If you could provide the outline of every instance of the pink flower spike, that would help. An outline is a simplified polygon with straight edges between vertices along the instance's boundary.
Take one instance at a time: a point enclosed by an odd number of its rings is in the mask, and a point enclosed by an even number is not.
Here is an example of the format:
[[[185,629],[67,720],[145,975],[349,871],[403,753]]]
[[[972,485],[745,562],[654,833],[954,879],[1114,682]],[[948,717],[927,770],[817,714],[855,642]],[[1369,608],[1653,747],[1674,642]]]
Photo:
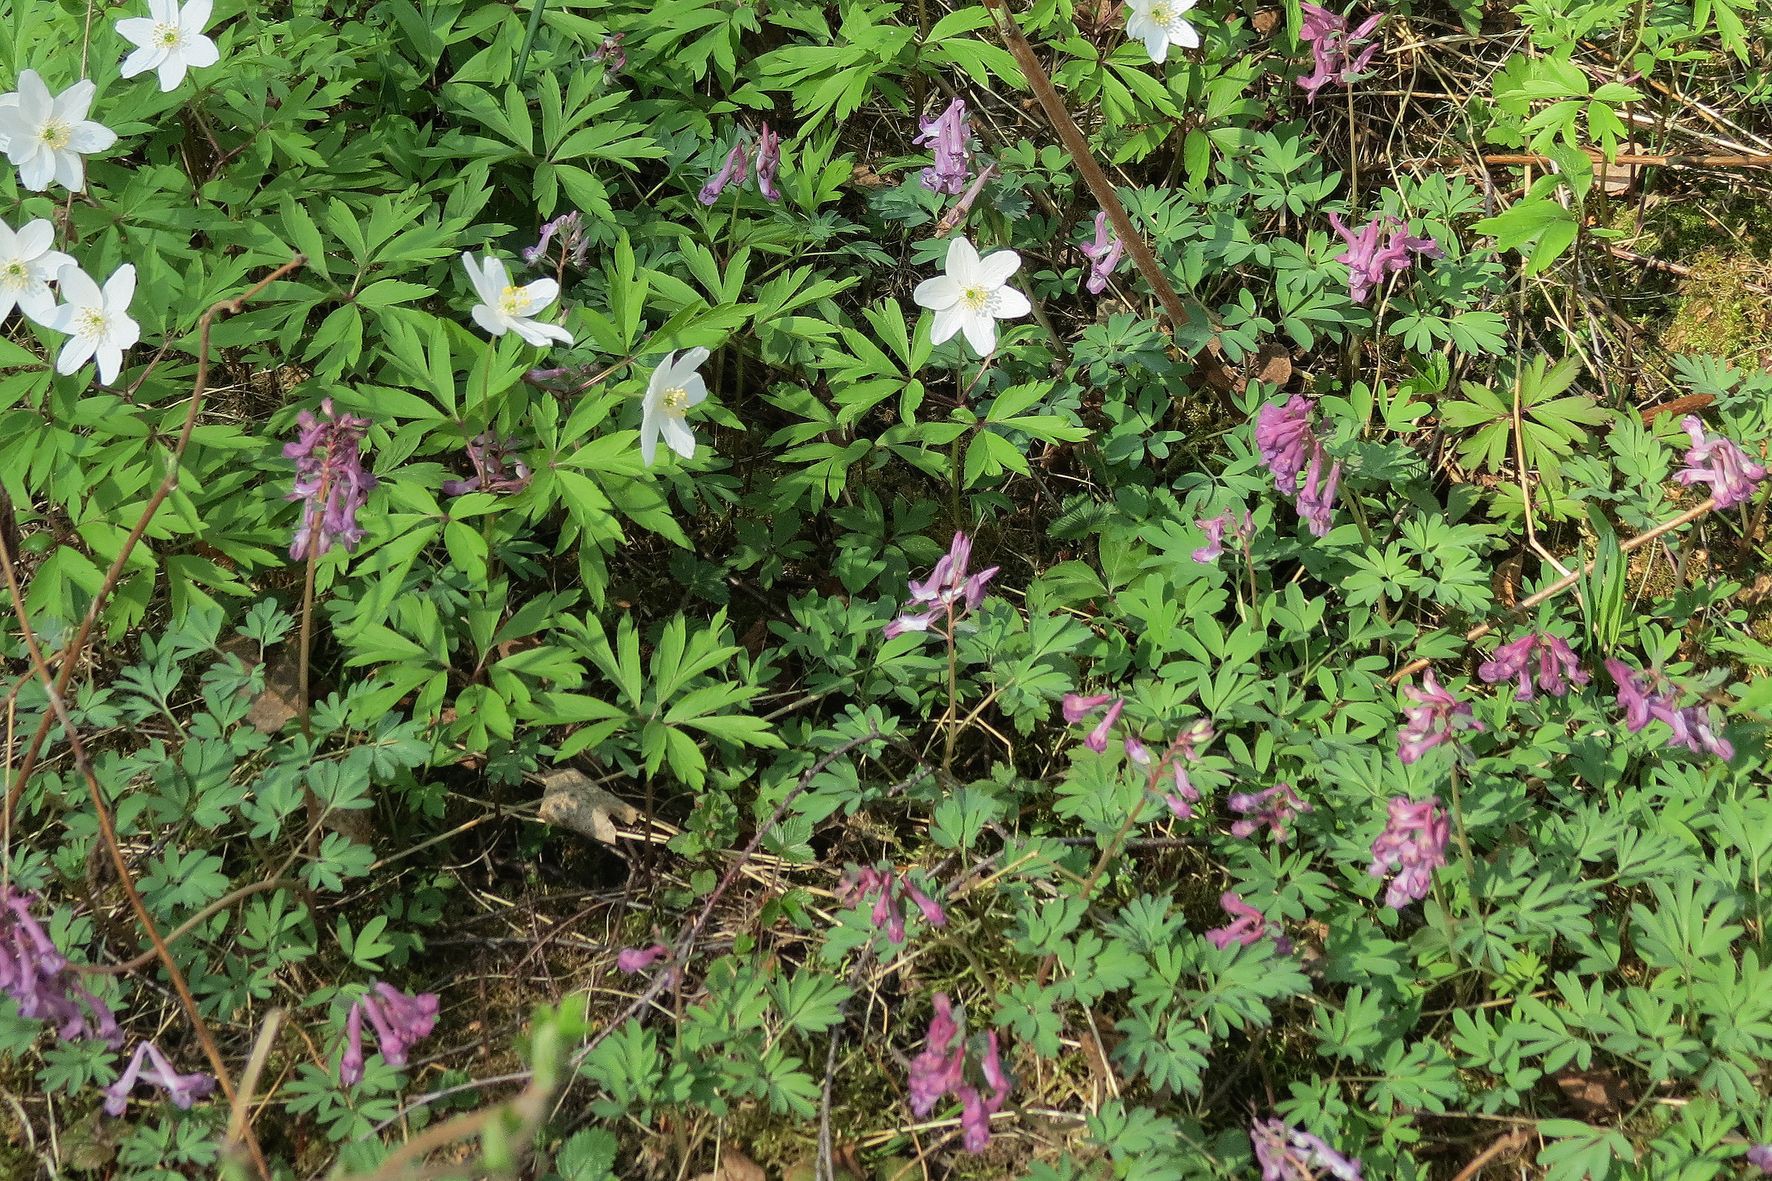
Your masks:
[[[764,122],[760,131],[755,159],[756,181],[759,192],[770,202],[779,201],[781,194],[775,182],[776,175],[780,165],[780,137]]]
[[[1444,854],[1450,833],[1449,817],[1435,796],[1415,804],[1400,796],[1389,801],[1386,827],[1373,843],[1369,875],[1380,879],[1396,867],[1385,897],[1386,905],[1399,909],[1426,896],[1430,890],[1432,870],[1446,863]]]
[[[1752,498],[1758,483],[1766,477],[1766,468],[1750,460],[1734,442],[1723,436],[1705,437],[1701,420],[1689,414],[1682,419],[1682,427],[1693,442],[1685,457],[1687,467],[1675,474],[1675,480],[1686,485],[1707,484],[1719,510],[1744,503]]]
[[[1217,517],[1196,519],[1196,526],[1201,529],[1206,538],[1206,544],[1192,552],[1192,560],[1201,564],[1211,564],[1223,553],[1223,536],[1230,522],[1229,514],[1221,514]]]
[[[1123,699],[1115,697],[1096,726],[1085,739],[1085,745],[1091,750],[1097,753],[1105,753],[1111,728],[1122,712],[1124,705]]]
[[[1095,219],[1093,243],[1081,245],[1081,250],[1091,262],[1091,271],[1085,282],[1086,290],[1093,294],[1100,294],[1106,289],[1110,277],[1120,262],[1124,248],[1123,244],[1110,228],[1105,211],[1098,211]]]
[[[1297,814],[1312,811],[1311,806],[1299,797],[1289,783],[1281,782],[1258,793],[1240,793],[1232,795],[1226,802],[1229,809],[1246,817],[1233,823],[1231,830],[1232,836],[1239,839],[1247,838],[1261,828],[1266,826],[1278,843],[1285,843],[1289,838],[1288,825]]]
[[[1430,668],[1423,676],[1422,687],[1404,686],[1402,693],[1416,704],[1403,707],[1406,723],[1399,732],[1399,759],[1406,764],[1416,763],[1429,749],[1455,740],[1456,732],[1464,729],[1483,730],[1484,726],[1473,718],[1470,705],[1459,700],[1441,686]]]
[[[1062,714],[1067,724],[1074,725],[1114,699],[1113,694],[1103,694],[1088,696],[1067,692],[1062,701]]]
[[[663,943],[655,943],[648,946],[623,949],[617,956],[617,967],[619,971],[629,974],[636,974],[646,971],[656,962],[668,954],[669,950]]]
[[[698,200],[705,206],[711,206],[717,202],[725,189],[732,184],[742,185],[748,174],[748,155],[745,142],[741,137],[729,151],[720,170],[704,184],[698,195]]]

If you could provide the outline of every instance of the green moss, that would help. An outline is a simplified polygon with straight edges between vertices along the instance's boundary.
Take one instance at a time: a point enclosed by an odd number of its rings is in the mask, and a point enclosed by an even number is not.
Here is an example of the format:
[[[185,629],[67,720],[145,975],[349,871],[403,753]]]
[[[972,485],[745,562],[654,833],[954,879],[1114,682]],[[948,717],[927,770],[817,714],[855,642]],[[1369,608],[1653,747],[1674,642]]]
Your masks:
[[[1690,264],[1691,274],[1682,281],[1680,301],[1660,341],[1671,352],[1706,353],[1729,358],[1750,354],[1755,358],[1772,347],[1772,301],[1765,293],[1772,270],[1765,262],[1739,249],[1706,248]]]

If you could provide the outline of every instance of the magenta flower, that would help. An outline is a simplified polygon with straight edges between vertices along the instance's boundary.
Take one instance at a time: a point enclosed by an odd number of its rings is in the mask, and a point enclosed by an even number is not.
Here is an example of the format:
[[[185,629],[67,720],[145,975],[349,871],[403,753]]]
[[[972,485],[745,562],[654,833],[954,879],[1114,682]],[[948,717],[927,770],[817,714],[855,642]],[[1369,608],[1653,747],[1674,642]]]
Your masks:
[[[1379,46],[1376,42],[1367,43],[1384,18],[1382,14],[1371,17],[1350,32],[1346,17],[1326,10],[1307,1],[1301,5],[1303,17],[1300,39],[1310,44],[1314,68],[1312,74],[1297,81],[1307,91],[1308,101],[1314,103],[1318,91],[1331,82],[1349,86],[1366,68]]]
[[[1360,1163],[1335,1152],[1320,1138],[1293,1128],[1278,1119],[1253,1122],[1250,1137],[1261,1172],[1261,1181],[1317,1181],[1325,1175],[1340,1181],[1364,1181]]]
[[[22,1018],[54,1023],[58,1038],[99,1040],[117,1049],[123,1043],[123,1034],[112,1012],[101,1000],[82,986],[63,955],[31,912],[34,895],[0,887],[0,990],[13,998]]]
[[[646,971],[658,960],[668,954],[669,950],[663,943],[655,943],[645,947],[634,947],[621,950],[617,957],[617,967],[619,971],[629,974],[636,974]]]
[[[920,134],[912,142],[917,145],[933,147],[934,164],[921,172],[921,185],[934,192],[957,196],[963,192],[971,172],[968,144],[969,127],[966,103],[956,97],[937,119],[920,121]]]
[[[910,1064],[908,1079],[911,1109],[919,1119],[929,1115],[944,1096],[951,1095],[962,1104],[963,1146],[972,1153],[982,1152],[990,1140],[989,1117],[1004,1106],[1012,1086],[1001,1062],[997,1036],[993,1030],[983,1037],[984,1047],[978,1058],[978,1071],[988,1094],[966,1079],[966,1039],[945,993],[933,997],[934,1010],[923,1050]]]
[[[922,582],[910,579],[908,586],[912,601],[925,607],[920,611],[910,611],[900,615],[885,628],[884,635],[889,639],[908,631],[924,632],[940,618],[951,623],[966,612],[976,609],[983,599],[986,587],[999,568],[994,566],[975,574],[968,574],[972,544],[963,532],[956,532],[946,555],[939,559],[930,576]]]
[[[1207,544],[1191,552],[1192,559],[1199,564],[1208,564],[1217,560],[1223,553],[1223,539],[1233,520],[1232,515],[1227,512],[1214,517],[1196,519],[1195,525],[1206,535]],[[1234,531],[1234,536],[1245,543],[1254,534],[1251,515],[1245,509],[1241,522]]]
[[[471,479],[444,481],[441,490],[445,496],[456,496],[475,491],[510,493],[519,492],[529,484],[532,472],[518,457],[519,442],[513,438],[501,438],[490,430],[475,436],[466,446],[469,460],[476,472]]]
[[[748,153],[745,141],[741,137],[729,151],[720,170],[705,183],[698,195],[698,200],[705,206],[710,206],[717,202],[725,189],[732,184],[742,185],[748,173]]]
[[[1239,839],[1246,838],[1265,825],[1278,843],[1285,843],[1289,838],[1287,826],[1298,813],[1312,811],[1311,806],[1300,798],[1289,784],[1282,782],[1260,792],[1233,794],[1227,801],[1228,809],[1245,817],[1232,824],[1231,835]]]
[[[1395,797],[1389,802],[1387,824],[1372,846],[1372,862],[1368,871],[1371,877],[1383,878],[1395,868],[1385,896],[1386,905],[1398,909],[1426,896],[1430,890],[1432,870],[1446,863],[1444,853],[1450,833],[1449,817],[1435,796],[1414,804],[1405,797]]]
[[[1364,303],[1374,289],[1382,285],[1389,274],[1407,271],[1412,263],[1412,255],[1419,254],[1438,258],[1442,252],[1432,238],[1409,236],[1400,222],[1385,215],[1377,215],[1355,235],[1337,214],[1330,213],[1329,220],[1336,233],[1347,243],[1348,249],[1334,259],[1348,266],[1350,297],[1357,303]],[[1381,243],[1380,238],[1388,231],[1389,236]]]
[[[1701,421],[1695,416],[1689,415],[1682,418],[1682,426],[1693,443],[1684,456],[1687,467],[1675,474],[1674,479],[1684,485],[1709,484],[1718,509],[1748,502],[1753,496],[1756,484],[1767,476],[1764,467],[1749,460],[1736,443],[1721,435],[1706,439]]]
[[[756,182],[759,191],[769,202],[779,201],[781,194],[775,182],[780,163],[780,138],[765,121],[760,130],[755,159]]]
[[[365,1060],[362,1036],[363,1022],[367,1019],[375,1036],[378,1049],[387,1065],[404,1068],[410,1048],[433,1031],[439,1011],[439,997],[431,992],[408,996],[387,983],[377,981],[368,992],[351,1006],[346,1023],[346,1044],[340,1067],[340,1080],[345,1085],[353,1085],[362,1080]]]
[[[538,241],[532,246],[522,250],[521,255],[527,265],[535,265],[547,255],[553,238],[558,234],[563,259],[582,270],[587,264],[591,238],[584,233],[580,211],[574,210],[550,221],[542,227]]]
[[[1464,729],[1484,730],[1484,726],[1473,717],[1470,705],[1460,701],[1441,686],[1431,669],[1424,673],[1422,687],[1404,686],[1402,692],[1416,704],[1404,706],[1405,724],[1399,732],[1399,758],[1405,764],[1412,764],[1429,750],[1443,743],[1454,741],[1456,731]]]
[[[1625,711],[1627,732],[1640,732],[1653,719],[1665,722],[1672,732],[1668,743],[1696,753],[1707,752],[1725,760],[1733,757],[1734,747],[1716,731],[1721,727],[1715,708],[1702,702],[1683,707],[1678,706],[1679,690],[1666,682],[1659,673],[1641,673],[1619,660],[1608,658],[1603,665],[1617,686],[1616,701]]]
[[[1123,739],[1124,751],[1129,762],[1141,767],[1150,767],[1152,760],[1152,756],[1148,747],[1139,738],[1128,736]]]
[[[1342,468],[1340,461],[1333,462],[1325,480],[1322,469],[1326,454],[1318,441],[1313,437],[1313,447],[1304,485],[1295,498],[1295,508],[1313,535],[1320,538],[1326,536],[1331,530],[1334,505]]]
[[[1226,926],[1206,931],[1206,939],[1221,950],[1234,943],[1246,946],[1255,944],[1265,937],[1271,937],[1279,954],[1289,954],[1292,948],[1279,923],[1268,923],[1262,913],[1246,903],[1234,891],[1221,894],[1220,902],[1222,909],[1235,920]]]
[[[626,58],[623,44],[625,32],[616,32],[604,38],[590,56],[590,60],[602,62],[608,75],[618,74],[625,68]]]
[[[330,397],[321,403],[323,419],[304,409],[298,414],[299,438],[283,447],[284,457],[297,461],[295,483],[285,499],[305,501],[301,520],[296,529],[289,552],[293,560],[304,560],[311,541],[316,541],[315,556],[326,554],[335,542],[350,552],[364,536],[355,516],[378,481],[362,466],[361,437],[370,420],[350,414],[337,415]]]
[[[1315,444],[1312,422],[1315,406],[1311,400],[1301,395],[1294,395],[1286,403],[1265,403],[1257,414],[1255,435],[1258,451],[1274,479],[1277,490],[1283,495],[1291,496],[1294,492],[1299,474],[1304,470],[1308,448]]]
[[[1566,642],[1554,635],[1533,633],[1498,648],[1478,669],[1478,676],[1484,683],[1495,684],[1511,680],[1517,682],[1516,700],[1529,701],[1534,698],[1533,675],[1535,664],[1538,688],[1551,695],[1561,697],[1568,693],[1571,685],[1580,686],[1587,684],[1590,678]]]
[[[944,909],[914,884],[907,873],[870,867],[852,871],[838,889],[838,898],[846,905],[856,905],[871,896],[875,899],[870,917],[875,929],[885,929],[892,944],[904,944],[906,932],[904,903],[907,899],[916,906],[928,923],[935,928],[945,927],[947,920]]]
[[[1772,1144],[1760,1144],[1749,1148],[1745,1159],[1748,1164],[1760,1170],[1762,1175],[1772,1176]]]
[[[104,1099],[103,1108],[108,1115],[115,1117],[125,1114],[130,1093],[139,1081],[160,1088],[179,1110],[189,1110],[197,1100],[209,1096],[216,1088],[214,1077],[204,1073],[178,1074],[154,1042],[145,1041],[138,1044],[125,1070],[115,1083],[103,1089]]]
[[[1086,290],[1093,294],[1101,294],[1107,287],[1109,278],[1118,266],[1123,254],[1123,244],[1110,228],[1105,211],[1098,211],[1095,219],[1093,243],[1083,244],[1080,248],[1091,263],[1091,271],[1085,283]]]
[[[1104,753],[1107,747],[1110,730],[1119,717],[1124,707],[1124,699],[1106,694],[1089,697],[1073,694],[1066,694],[1063,700],[1062,711],[1067,723],[1074,725],[1104,705],[1107,707],[1101,719],[1085,739],[1085,746],[1097,753]]]

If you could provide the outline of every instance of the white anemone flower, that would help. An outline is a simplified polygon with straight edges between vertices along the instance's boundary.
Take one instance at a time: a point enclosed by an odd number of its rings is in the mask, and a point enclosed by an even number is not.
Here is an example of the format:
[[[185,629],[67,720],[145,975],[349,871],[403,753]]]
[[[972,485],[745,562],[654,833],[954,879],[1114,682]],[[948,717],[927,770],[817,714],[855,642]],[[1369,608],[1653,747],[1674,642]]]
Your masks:
[[[29,191],[45,191],[53,180],[75,193],[84,190],[84,155],[109,148],[117,139],[116,132],[86,117],[97,87],[89,80],[82,80],[53,97],[37,72],[26,68],[18,76],[19,90],[0,97],[0,144],[18,170],[20,183]]]
[[[169,92],[177,88],[190,68],[201,68],[215,64],[219,57],[217,45],[203,31],[212,16],[212,0],[189,0],[181,6],[177,0],[149,0],[149,16],[121,19],[115,24],[118,34],[138,48],[122,63],[121,77],[130,78],[151,69],[157,69],[161,91]]]
[[[559,284],[552,278],[543,278],[520,287],[512,285],[505,263],[490,253],[478,264],[470,252],[464,252],[462,260],[475,290],[482,302],[473,308],[471,314],[476,323],[494,337],[513,330],[528,344],[544,347],[554,340],[571,346],[574,339],[570,331],[560,325],[536,321],[533,317],[553,302],[559,294]]]
[[[686,460],[693,457],[696,445],[694,434],[685,420],[687,410],[705,400],[707,396],[706,384],[697,371],[710,355],[707,348],[698,348],[668,354],[652,374],[644,399],[639,437],[642,460],[649,467],[653,464],[661,436],[670,449]]]
[[[47,327],[55,311],[55,298],[48,284],[66,266],[73,265],[75,260],[65,253],[50,248],[55,236],[52,224],[47,219],[35,219],[16,232],[0,220],[0,319],[4,319],[16,305],[30,319]]]
[[[113,383],[121,369],[124,351],[139,341],[139,326],[127,313],[137,281],[133,264],[123,264],[101,287],[75,264],[63,267],[57,279],[64,302],[45,326],[69,336],[56,362],[57,373],[70,374],[96,356],[98,374],[102,383]]]
[[[1006,283],[1022,263],[1019,255],[1011,250],[1000,250],[981,260],[973,245],[962,235],[951,240],[945,263],[946,274],[923,281],[914,291],[915,303],[935,312],[931,341],[938,345],[961,331],[979,355],[988,355],[996,346],[995,320],[1020,318],[1032,309],[1027,297]]]
[[[1175,45],[1190,49],[1199,47],[1201,42],[1198,32],[1184,17],[1195,6],[1196,0],[1127,0],[1128,17],[1126,28],[1128,36],[1143,42],[1152,60],[1159,64],[1165,62],[1170,46]]]

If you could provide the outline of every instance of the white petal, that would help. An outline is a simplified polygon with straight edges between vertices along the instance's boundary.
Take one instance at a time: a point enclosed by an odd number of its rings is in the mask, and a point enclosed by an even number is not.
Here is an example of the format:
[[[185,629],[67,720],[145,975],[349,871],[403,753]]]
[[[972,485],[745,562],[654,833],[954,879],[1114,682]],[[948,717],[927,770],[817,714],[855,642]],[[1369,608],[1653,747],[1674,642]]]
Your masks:
[[[84,158],[76,152],[67,151],[53,153],[54,161],[54,179],[71,192],[81,192],[84,188]]]
[[[485,304],[477,304],[471,310],[471,316],[478,325],[492,336],[502,336],[512,326],[491,307]]]
[[[680,416],[665,416],[660,424],[664,440],[671,449],[684,459],[693,458],[696,447],[694,432]]]
[[[676,372],[677,384],[681,384],[697,371],[710,357],[710,351],[704,347],[696,347],[682,353],[672,367]]]
[[[96,89],[96,84],[88,79],[82,79],[61,93],[54,101],[56,112],[71,123],[76,123],[86,120]]]
[[[938,310],[959,303],[961,287],[957,280],[947,275],[940,275],[923,281],[918,285],[913,294],[914,301],[919,306],[933,310]]]
[[[29,286],[17,295],[17,305],[29,319],[45,327],[53,327],[56,307],[53,294],[45,284],[37,283]]]
[[[213,40],[205,36],[194,36],[184,50],[183,56],[187,65],[193,69],[202,68],[215,64],[219,59],[219,49]]]
[[[80,368],[92,357],[97,347],[97,342],[88,337],[76,335],[71,337],[64,346],[57,360],[56,369],[59,374],[69,374]]]
[[[96,351],[98,376],[103,384],[111,384],[118,376],[123,358],[122,348],[106,345],[99,347]]]
[[[53,281],[63,268],[75,264],[75,260],[68,254],[58,251],[50,250],[29,261],[29,270],[35,278],[44,281]]]
[[[685,406],[696,406],[707,399],[708,393],[705,381],[699,374],[692,374],[683,380],[682,385],[685,395]]]
[[[559,284],[553,278],[544,278],[532,282],[521,289],[522,295],[532,311],[544,310],[559,294]]]
[[[963,333],[976,352],[981,356],[989,355],[994,349],[996,341],[995,322],[989,314],[975,314],[966,316],[962,326]]]
[[[512,327],[527,343],[539,347],[545,347],[555,341],[569,345],[573,343],[573,335],[564,328],[550,323],[537,321],[527,318],[520,318],[512,321]]]
[[[63,268],[57,276],[64,302],[77,307],[93,307],[102,305],[103,297],[98,284],[82,269],[76,265]]]
[[[1159,26],[1153,24],[1143,36],[1144,43],[1153,62],[1160,64],[1166,61],[1168,46],[1167,32]]]
[[[15,234],[0,222],[0,254],[16,254],[29,260],[36,260],[50,248],[54,240],[54,227],[47,219],[39,218],[28,223]]]
[[[132,318],[126,315],[117,316],[116,323],[110,335],[111,343],[121,348],[127,349],[140,341],[140,329],[138,323]]]
[[[104,300],[107,312],[118,313],[127,311],[136,286],[136,270],[133,264],[124,264],[117,269],[106,283],[103,290]]]
[[[144,49],[152,43],[155,22],[150,18],[135,17],[118,20],[115,27],[118,34],[132,44]],[[126,78],[140,72],[143,67],[132,69],[129,64],[141,55],[137,53],[125,61],[122,74]]]
[[[182,29],[194,34],[201,34],[210,21],[213,9],[212,0],[188,0],[179,12],[177,22]],[[1194,0],[1187,0],[1183,7],[1190,7]]]
[[[168,93],[176,89],[182,82],[187,70],[187,60],[181,52],[173,51],[158,66],[158,77],[160,89]]]
[[[978,272],[979,280],[986,288],[997,288],[1003,286],[1019,267],[1022,261],[1018,253],[1012,250],[998,250],[980,262]]]
[[[960,329],[968,314],[958,303],[935,312],[931,333],[931,343],[938,345],[953,337]]]
[[[946,272],[961,286],[969,286],[974,282],[979,260],[976,250],[964,236],[958,236],[951,240],[946,259]]]
[[[1197,48],[1202,44],[1198,33],[1190,23],[1184,20],[1177,19],[1171,31],[1171,39],[1176,43],[1186,48]]]
[[[25,69],[18,76],[17,109],[28,126],[39,126],[48,119],[54,109],[54,101],[42,79],[35,70]]]
[[[643,464],[649,468],[655,462],[658,437],[658,424],[650,414],[644,414],[638,437]]]
[[[40,192],[46,190],[55,176],[56,164],[54,154],[45,150],[38,150],[23,159],[14,161],[18,168],[19,181],[27,190]]]
[[[990,309],[992,316],[998,319],[1012,319],[1027,315],[1031,309],[1030,301],[1023,293],[1012,287],[1004,287],[995,292]]]

